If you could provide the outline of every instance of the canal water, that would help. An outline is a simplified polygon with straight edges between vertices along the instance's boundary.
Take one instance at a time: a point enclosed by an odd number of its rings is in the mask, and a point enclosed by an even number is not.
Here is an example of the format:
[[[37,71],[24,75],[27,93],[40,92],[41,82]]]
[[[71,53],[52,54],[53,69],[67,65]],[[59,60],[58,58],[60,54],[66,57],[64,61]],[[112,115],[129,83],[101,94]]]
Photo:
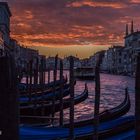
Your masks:
[[[122,76],[106,74],[101,74],[101,97],[100,108],[100,112],[104,111],[104,110],[112,108],[118,105],[124,100],[125,96],[125,88],[128,87],[128,91],[130,96],[131,102],[131,108],[127,115],[131,115],[134,114],[134,101],[135,93],[134,95],[135,89],[134,91],[135,83],[135,79],[131,77],[126,76]],[[83,120],[85,119],[92,118],[93,116],[94,110],[95,84],[94,80],[92,81],[81,80],[77,80],[75,87],[75,96],[78,95],[79,95],[84,91],[85,83],[87,83],[89,92],[89,95],[87,99],[83,102],[77,105],[75,105],[75,121]],[[65,109],[67,110],[64,110],[64,116],[66,123],[69,119],[69,109]],[[69,74],[68,71],[63,72],[66,77],[66,74],[69,78]],[[59,112],[55,115],[58,117],[59,116]],[[51,80],[53,79],[52,75],[52,71],[51,74]],[[58,72],[58,78],[59,76],[59,70]],[[47,78],[47,72],[46,74],[46,80]]]

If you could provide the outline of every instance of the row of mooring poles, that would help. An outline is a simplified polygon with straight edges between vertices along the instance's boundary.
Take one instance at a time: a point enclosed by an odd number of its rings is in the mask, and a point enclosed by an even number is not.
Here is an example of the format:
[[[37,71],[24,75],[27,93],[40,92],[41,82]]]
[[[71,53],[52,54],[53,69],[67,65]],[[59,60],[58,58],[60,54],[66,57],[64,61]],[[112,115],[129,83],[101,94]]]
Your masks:
[[[74,140],[74,80],[75,82],[74,77],[74,61],[73,57],[70,57],[70,67],[69,71],[70,87],[70,117],[69,115],[70,119],[70,123],[69,134],[69,138],[70,140]],[[64,87],[63,76],[63,63],[61,59],[60,61],[60,83],[61,81],[60,90],[60,114],[59,125],[62,126],[63,126],[63,118],[64,120],[63,116],[64,118],[63,109],[63,91]],[[54,95],[55,93],[55,83],[57,74],[57,70],[58,56],[55,57],[55,62],[54,77]],[[53,114],[55,112],[55,108],[52,109],[54,109],[53,112],[54,110]],[[53,101],[55,102],[55,98],[52,99],[54,99]],[[52,125],[53,123],[53,118],[52,120]],[[51,117],[54,118],[54,116]]]
[[[19,123],[18,125],[19,119],[19,106],[18,101],[17,84],[17,76],[14,59],[10,56],[2,56],[4,57],[0,57],[0,139],[3,140],[19,140]]]
[[[136,134],[135,138],[136,140],[140,140],[140,52],[137,57],[137,62],[136,73],[135,88],[135,128]]]

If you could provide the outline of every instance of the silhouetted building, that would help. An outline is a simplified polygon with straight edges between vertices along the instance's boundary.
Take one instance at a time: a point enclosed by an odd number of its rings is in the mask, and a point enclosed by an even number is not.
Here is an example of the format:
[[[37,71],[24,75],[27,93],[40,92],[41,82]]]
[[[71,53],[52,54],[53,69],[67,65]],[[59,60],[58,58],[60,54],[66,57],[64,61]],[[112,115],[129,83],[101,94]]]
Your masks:
[[[13,15],[11,13],[8,5],[7,2],[0,2],[0,29],[3,33],[4,46],[7,48],[9,48],[10,38],[10,17]]]
[[[3,33],[0,29],[0,56],[3,56],[4,54],[4,42],[3,37]]]

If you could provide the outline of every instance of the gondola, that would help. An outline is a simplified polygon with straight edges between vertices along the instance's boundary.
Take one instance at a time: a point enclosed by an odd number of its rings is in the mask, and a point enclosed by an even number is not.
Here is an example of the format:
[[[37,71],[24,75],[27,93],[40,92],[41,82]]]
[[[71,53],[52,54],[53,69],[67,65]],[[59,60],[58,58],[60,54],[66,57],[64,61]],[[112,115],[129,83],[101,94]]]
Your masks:
[[[134,129],[135,125],[134,120],[135,122],[135,117],[133,116],[124,116],[126,117],[121,117],[113,121],[109,121],[101,124],[99,127],[99,131],[98,136],[99,134],[99,139],[106,140],[104,139],[108,140],[115,135],[119,135],[127,131],[129,131],[133,129]],[[93,138],[94,132],[94,130],[92,133],[86,134],[79,136],[76,138],[74,139],[77,140],[91,140]],[[104,124],[109,126],[106,127],[111,127],[107,129],[102,131],[102,129],[103,129],[107,126],[104,126]],[[121,137],[118,139],[116,140],[121,140],[122,137]],[[116,126],[114,125],[119,124]],[[114,140],[116,139],[111,139]],[[100,130],[101,128],[101,132]]]
[[[135,140],[135,135],[136,137],[135,133],[134,126],[133,129],[130,129],[126,131],[126,130],[120,133],[113,135],[115,136],[110,137],[107,139],[105,140]],[[134,124],[134,123],[133,122],[133,124]]]
[[[37,91],[36,92],[32,92],[30,96],[33,97],[35,97],[37,95],[42,95],[42,92],[46,94],[48,94],[54,92],[54,87],[52,87],[45,90]],[[63,83],[63,87],[61,88],[65,89],[69,87],[71,85],[68,83]],[[55,91],[59,91],[60,90],[62,85],[59,85],[55,86]],[[29,92],[27,95],[27,93],[25,94],[20,94],[20,97],[28,97],[29,96]],[[76,83],[76,79],[74,83],[75,85]]]
[[[41,104],[41,101],[48,101],[52,100],[55,95],[55,100],[59,100],[60,99],[60,95],[61,91],[60,87],[56,89],[55,93],[54,95],[54,90],[47,91],[43,92],[37,92],[36,94],[32,94],[31,97],[31,103],[36,103],[34,102],[38,103],[40,102]],[[29,95],[27,96],[28,95],[23,95],[25,96],[22,96],[19,98],[21,107],[22,106],[25,105],[28,105],[29,101]],[[63,88],[63,95],[61,96],[66,97],[68,94],[69,96],[70,86],[69,84],[65,84]]]
[[[123,102],[119,105],[116,107],[112,108],[108,110],[106,110],[102,112],[99,114],[99,118],[100,122],[103,122],[115,119],[119,117],[120,117],[128,112],[130,108],[130,100],[129,95],[126,91],[125,96],[125,98]],[[93,124],[94,120],[94,118],[90,119],[77,122],[74,123],[74,126],[77,127],[81,127],[87,125]],[[36,123],[46,122],[44,120],[46,119],[44,118],[39,119],[39,117],[36,118]],[[69,127],[69,123],[65,123],[67,124],[64,124],[64,127]],[[44,124],[40,125],[43,126],[44,126]],[[35,124],[35,119],[34,122]]]
[[[32,92],[41,91],[43,86],[44,91],[45,90],[46,90],[50,88],[53,88],[54,84],[54,81],[51,82],[47,84],[36,84],[38,85],[32,84],[31,86]],[[18,87],[20,94],[26,94],[27,90],[26,92],[27,87],[26,83],[19,83]],[[60,80],[57,80],[55,84],[57,87],[61,85],[59,84],[62,84]],[[63,84],[67,83],[67,78],[64,78],[63,83]],[[30,86],[30,85],[31,84],[27,85]]]
[[[25,106],[21,106],[20,109],[20,114],[23,115],[31,115],[31,117],[34,113],[35,111],[36,113],[36,115],[40,115],[42,111],[42,108],[44,108],[44,116],[47,116],[52,113],[52,110],[51,110],[53,106],[52,103],[52,102],[45,104],[42,106],[41,104],[37,104],[36,109],[34,105]],[[85,89],[83,93],[79,95],[77,95],[74,99],[74,103],[75,105],[80,103],[84,101],[88,96],[88,90],[86,86]],[[66,99],[64,99],[63,104],[63,109],[69,108],[70,106],[70,98]],[[58,101],[56,102],[55,103],[55,112],[61,111],[60,110],[60,102]]]
[[[125,114],[129,111],[130,107],[130,100],[129,95],[126,91],[125,96],[125,98],[123,102],[119,105],[118,106],[111,109],[107,110],[104,111],[99,114],[99,118],[100,122],[103,122],[115,119]],[[86,120],[83,121],[77,122],[74,123],[75,128],[76,127],[80,127],[86,125],[92,124],[94,122],[94,118]],[[64,124],[65,127],[69,127],[69,124]]]
[[[69,128],[55,127],[42,127],[28,126],[24,125],[20,127],[20,140],[51,140],[62,139],[64,140],[69,139]],[[110,137],[123,131],[126,131],[132,129],[134,126],[134,116],[124,116],[126,117],[121,117],[117,119],[110,121],[105,122],[100,124],[98,128],[99,139],[106,139]],[[91,140],[93,137],[95,128],[92,124],[90,125],[86,125],[82,127],[75,128],[74,130],[74,134],[75,140]]]

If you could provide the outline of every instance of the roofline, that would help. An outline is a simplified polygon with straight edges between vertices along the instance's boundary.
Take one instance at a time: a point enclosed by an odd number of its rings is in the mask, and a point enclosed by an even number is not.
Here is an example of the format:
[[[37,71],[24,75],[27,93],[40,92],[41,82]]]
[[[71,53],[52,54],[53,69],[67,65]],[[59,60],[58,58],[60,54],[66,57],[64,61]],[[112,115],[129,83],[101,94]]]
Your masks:
[[[140,31],[135,31],[137,32],[134,32],[124,37],[125,39],[131,36],[131,35],[140,34]]]

